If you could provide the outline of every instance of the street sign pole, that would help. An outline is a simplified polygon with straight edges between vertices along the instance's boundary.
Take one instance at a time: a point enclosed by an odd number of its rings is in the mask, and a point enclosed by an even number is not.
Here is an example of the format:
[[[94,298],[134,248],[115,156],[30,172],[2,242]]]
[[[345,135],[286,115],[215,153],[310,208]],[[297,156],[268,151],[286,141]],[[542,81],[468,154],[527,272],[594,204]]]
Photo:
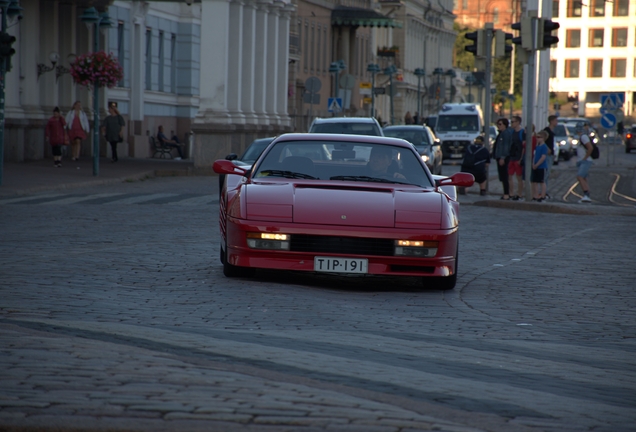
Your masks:
[[[492,58],[492,43],[494,28],[493,23],[486,23],[484,32],[485,36],[485,75],[486,85],[484,109],[484,138],[484,143],[489,143],[490,127],[492,112],[491,76]]]

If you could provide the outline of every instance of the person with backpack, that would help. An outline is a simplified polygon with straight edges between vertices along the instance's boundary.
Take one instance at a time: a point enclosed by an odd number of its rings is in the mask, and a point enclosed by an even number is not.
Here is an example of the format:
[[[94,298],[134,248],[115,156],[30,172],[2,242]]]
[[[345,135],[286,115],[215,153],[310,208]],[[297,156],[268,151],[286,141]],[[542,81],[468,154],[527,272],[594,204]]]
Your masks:
[[[583,192],[583,196],[579,201],[579,203],[588,203],[592,201],[590,197],[588,180],[590,167],[592,166],[592,155],[594,148],[588,134],[588,125],[583,122],[576,123],[575,132],[579,137],[579,144],[577,147],[577,180]]]
[[[514,180],[516,177],[517,183],[517,194],[512,197],[512,200],[520,200],[523,196],[523,181],[522,176],[523,168],[521,164],[521,161],[524,154],[524,143],[526,138],[526,134],[521,125],[521,116],[513,116],[511,120],[512,129],[512,136],[509,157],[508,171],[510,187],[514,190]]]
[[[509,121],[505,118],[500,118],[497,122],[498,135],[497,136],[493,147],[492,154],[497,164],[498,176],[503,188],[503,193],[502,200],[510,200],[509,189],[509,181],[508,170],[509,156],[511,141],[512,130],[509,126]]]
[[[466,172],[471,174],[475,177],[475,182],[479,184],[480,188],[480,195],[483,196],[487,195],[486,187],[487,183],[490,160],[490,155],[488,150],[484,146],[484,138],[481,136],[477,136],[472,144],[467,147],[464,156],[461,168],[461,172]]]

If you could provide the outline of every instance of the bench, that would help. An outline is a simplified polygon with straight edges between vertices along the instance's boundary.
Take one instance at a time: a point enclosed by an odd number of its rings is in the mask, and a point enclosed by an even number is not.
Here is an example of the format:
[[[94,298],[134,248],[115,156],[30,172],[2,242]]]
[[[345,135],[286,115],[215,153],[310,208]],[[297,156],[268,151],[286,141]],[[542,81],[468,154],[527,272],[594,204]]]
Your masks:
[[[166,158],[166,154],[171,160],[173,156],[171,153],[172,148],[164,145],[164,144],[153,136],[149,136],[150,143],[152,147],[153,151],[153,158],[159,155],[160,158]]]

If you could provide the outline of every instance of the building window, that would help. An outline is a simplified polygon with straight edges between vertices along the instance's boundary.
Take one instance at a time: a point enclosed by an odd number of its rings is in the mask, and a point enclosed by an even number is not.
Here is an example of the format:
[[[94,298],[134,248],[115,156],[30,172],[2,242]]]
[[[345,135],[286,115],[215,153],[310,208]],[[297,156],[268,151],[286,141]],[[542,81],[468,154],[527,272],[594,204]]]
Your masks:
[[[579,76],[579,67],[580,61],[577,59],[573,59],[571,60],[566,60],[565,63],[565,78],[578,78]]]
[[[165,64],[164,45],[164,32],[160,30],[159,35],[159,58],[158,75],[159,85],[158,90],[163,93],[164,90],[164,68]]]
[[[468,8],[468,0],[463,0],[462,8],[463,10],[467,10]]]
[[[601,17],[605,16],[605,0],[590,0],[589,9],[589,16],[592,17]]]
[[[626,28],[616,28],[612,30],[612,47],[626,47],[627,45],[627,41],[628,29]]]
[[[327,33],[327,26],[323,27],[323,74],[327,73],[328,63],[327,59],[328,57],[328,46],[329,48]]]
[[[314,73],[315,67],[315,23],[313,22],[311,23],[310,44],[310,72]]]
[[[603,47],[604,45],[604,29],[590,29],[589,34],[589,41],[588,46],[591,47]]]
[[[626,59],[612,59],[611,62],[611,67],[610,76],[614,78],[622,78],[626,77]]]
[[[570,17],[581,17],[582,15],[582,1],[580,0],[568,0],[567,11],[567,16]]]
[[[305,21],[304,28],[304,35],[305,35],[303,51],[303,63],[304,71],[307,72],[308,70],[309,48],[309,44],[308,46],[309,40],[309,25],[308,21]]]
[[[494,9],[493,7],[493,23],[497,24],[498,22],[499,24],[499,8],[495,7]]]
[[[117,54],[119,63],[123,70],[124,67],[124,23],[119,20],[117,28],[117,42],[118,50]],[[124,84],[124,78],[122,75],[122,79],[118,81],[118,86],[123,88]],[[125,74],[125,68],[124,70],[124,76]]]
[[[316,48],[317,60],[316,73],[320,73],[323,69],[322,60],[321,49],[323,48],[322,45],[322,26],[318,23],[317,30],[317,37]]]
[[[552,17],[554,18],[558,18],[559,16],[559,7],[560,3],[559,0],[554,0],[552,4]]]
[[[146,42],[145,65],[145,87],[147,91],[152,89],[151,85],[152,85],[151,81],[152,63],[152,30],[147,28],[146,33]]]
[[[556,78],[557,76],[557,64],[556,60],[551,60],[550,63],[550,78]]]
[[[613,16],[628,16],[629,10],[629,0],[614,0],[613,6]]]
[[[588,69],[587,74],[588,78],[602,78],[603,74],[603,60],[601,59],[589,59],[588,62]]]
[[[580,29],[573,29],[571,30],[567,30],[566,33],[566,47],[571,48],[576,48],[580,47],[581,32]]]
[[[635,57],[634,61],[633,74],[635,78],[636,76],[636,59]]]

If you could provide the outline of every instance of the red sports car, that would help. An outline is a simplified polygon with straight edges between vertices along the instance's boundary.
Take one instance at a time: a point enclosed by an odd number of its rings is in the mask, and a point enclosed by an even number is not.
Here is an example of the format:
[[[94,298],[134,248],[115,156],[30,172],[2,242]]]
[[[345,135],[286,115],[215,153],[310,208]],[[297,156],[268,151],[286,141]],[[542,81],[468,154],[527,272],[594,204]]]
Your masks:
[[[251,168],[237,166],[229,160],[217,160],[213,167],[215,172],[227,175],[220,200],[221,259],[226,277],[248,276],[257,268],[363,275],[422,276],[424,284],[452,290],[456,282],[458,253],[458,203],[455,196],[442,190],[447,186],[470,187],[475,180],[470,173],[457,173],[451,177],[434,179],[412,144],[400,139],[354,135],[322,134],[286,134],[275,139],[265,150]]]

